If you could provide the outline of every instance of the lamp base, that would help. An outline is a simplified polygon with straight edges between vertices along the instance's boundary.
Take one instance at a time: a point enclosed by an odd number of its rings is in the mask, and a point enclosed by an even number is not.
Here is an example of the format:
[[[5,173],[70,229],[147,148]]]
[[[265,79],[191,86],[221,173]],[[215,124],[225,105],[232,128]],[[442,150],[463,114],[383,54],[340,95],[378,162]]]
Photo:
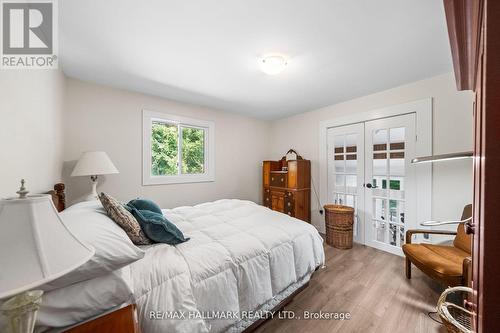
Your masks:
[[[91,175],[92,186],[91,191],[84,199],[84,201],[91,201],[98,200],[97,186],[98,182],[98,180],[97,182],[98,176],[96,175],[92,176]]]
[[[7,317],[10,333],[32,333],[35,325],[37,312],[42,299],[43,291],[41,290],[35,290],[31,291],[28,291],[18,295],[8,300],[0,306],[0,312]]]

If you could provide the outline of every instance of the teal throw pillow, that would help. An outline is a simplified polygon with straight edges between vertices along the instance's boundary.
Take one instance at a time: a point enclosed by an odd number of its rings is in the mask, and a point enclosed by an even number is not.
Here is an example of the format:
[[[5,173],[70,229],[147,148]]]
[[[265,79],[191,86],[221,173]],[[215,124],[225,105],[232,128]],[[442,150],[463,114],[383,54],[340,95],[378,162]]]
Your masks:
[[[146,210],[154,212],[160,214],[162,214],[161,208],[154,202],[148,199],[138,198],[137,199],[131,200],[127,205],[131,206],[138,210]]]
[[[163,214],[147,210],[139,210],[130,205],[127,205],[133,215],[137,220],[146,236],[154,242],[163,243],[174,245],[182,243],[190,239],[189,238],[185,238],[182,232],[172,223],[165,218]]]

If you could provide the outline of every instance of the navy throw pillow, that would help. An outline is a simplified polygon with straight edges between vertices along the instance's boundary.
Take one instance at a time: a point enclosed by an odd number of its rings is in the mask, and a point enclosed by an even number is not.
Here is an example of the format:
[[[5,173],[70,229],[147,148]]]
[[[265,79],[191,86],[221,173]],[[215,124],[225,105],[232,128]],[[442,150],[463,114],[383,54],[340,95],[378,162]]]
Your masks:
[[[155,242],[173,245],[179,244],[189,240],[189,238],[185,238],[182,232],[172,223],[165,218],[162,214],[147,210],[139,210],[129,205],[127,206],[139,223],[143,231],[149,239]]]
[[[138,198],[137,199],[131,200],[127,205],[131,206],[138,210],[146,210],[154,212],[160,214],[162,214],[161,208],[154,202],[150,200],[146,199]]]

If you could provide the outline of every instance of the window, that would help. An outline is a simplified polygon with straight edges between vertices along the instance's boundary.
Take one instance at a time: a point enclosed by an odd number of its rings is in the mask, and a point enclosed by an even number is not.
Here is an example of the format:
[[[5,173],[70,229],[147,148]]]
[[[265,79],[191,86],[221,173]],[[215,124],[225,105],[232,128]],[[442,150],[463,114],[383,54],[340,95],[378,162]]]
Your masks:
[[[167,184],[180,183],[214,181],[214,122],[198,120],[179,116],[153,112],[144,110],[143,115],[143,185]]]

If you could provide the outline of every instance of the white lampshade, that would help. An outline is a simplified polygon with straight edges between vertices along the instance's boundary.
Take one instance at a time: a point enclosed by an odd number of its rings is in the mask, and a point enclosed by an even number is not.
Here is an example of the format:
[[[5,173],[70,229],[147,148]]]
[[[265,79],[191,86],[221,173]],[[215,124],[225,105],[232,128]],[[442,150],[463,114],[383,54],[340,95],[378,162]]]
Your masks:
[[[114,174],[119,173],[118,171],[106,153],[101,151],[93,151],[89,152],[84,152],[81,156],[72,172],[71,176],[89,176],[110,174]]]
[[[37,195],[24,198],[5,199],[0,201],[0,300],[47,283],[70,272],[83,264],[93,256],[94,250],[79,241],[63,224],[49,195]]]

